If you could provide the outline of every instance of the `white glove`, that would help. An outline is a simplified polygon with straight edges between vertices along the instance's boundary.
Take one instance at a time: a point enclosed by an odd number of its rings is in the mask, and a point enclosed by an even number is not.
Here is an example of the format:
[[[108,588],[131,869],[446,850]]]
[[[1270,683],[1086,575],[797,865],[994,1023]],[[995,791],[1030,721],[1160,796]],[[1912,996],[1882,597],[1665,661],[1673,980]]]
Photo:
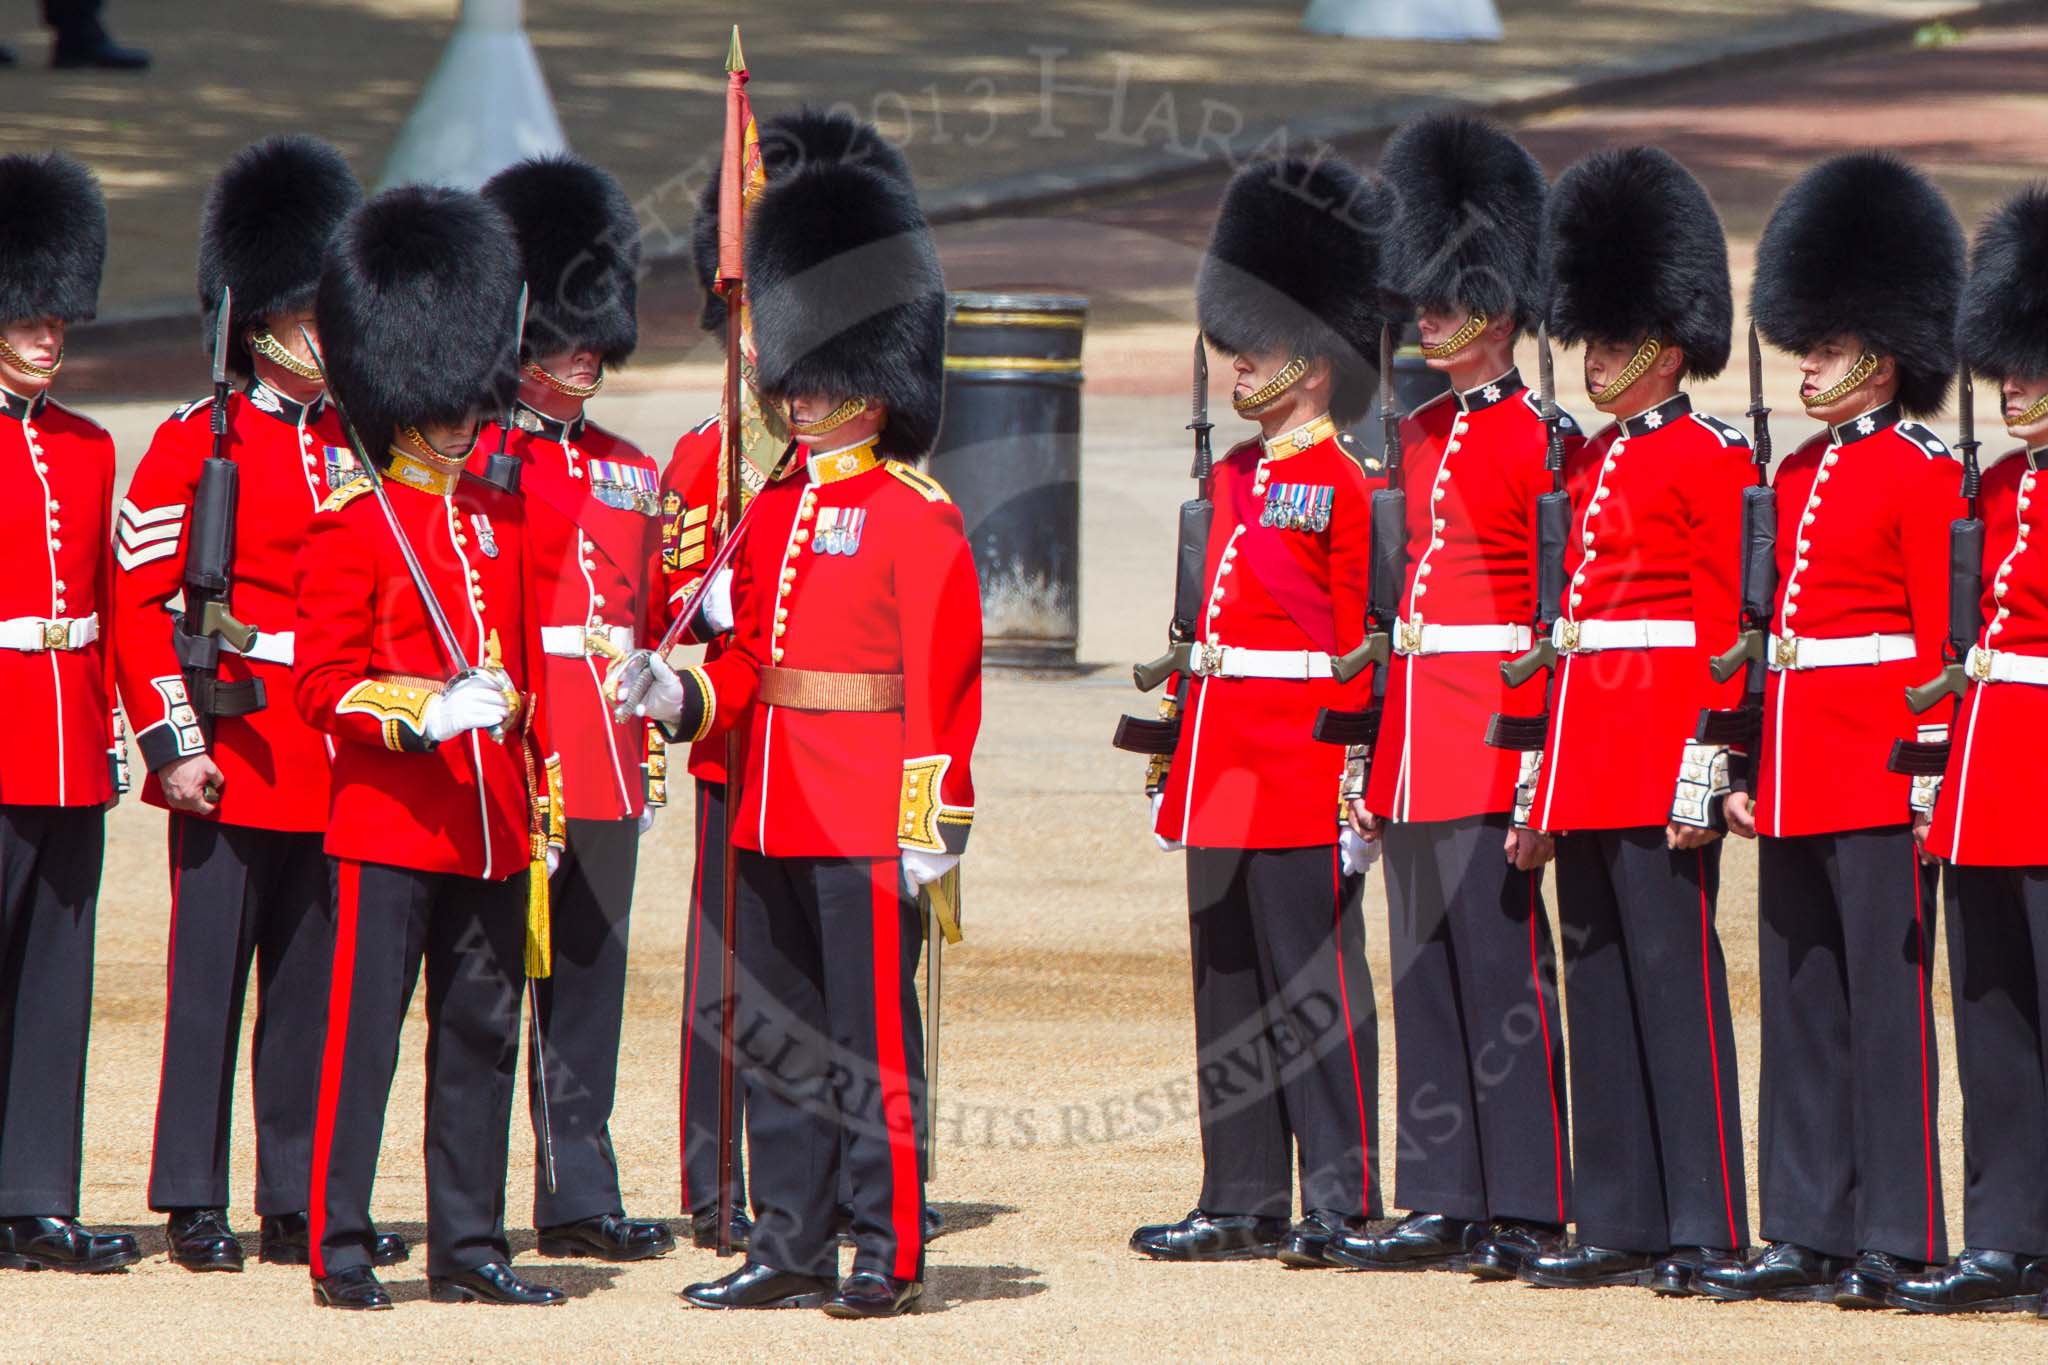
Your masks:
[[[434,743],[441,744],[467,731],[492,729],[506,722],[510,712],[508,700],[500,682],[484,672],[466,674],[429,700],[423,715],[424,734]]]
[[[1179,851],[1185,847],[1181,841],[1171,839],[1157,833],[1157,825],[1164,798],[1164,792],[1157,792],[1152,795],[1150,810],[1155,843],[1160,850],[1168,852]]]
[[[699,618],[703,628],[700,634],[721,635],[733,628],[735,617],[732,598],[733,571],[728,567],[721,570],[704,589],[704,599]]]
[[[1360,875],[1370,870],[1380,856],[1381,846],[1378,841],[1370,841],[1347,826],[1340,833],[1338,844],[1341,868],[1344,875]]]
[[[680,718],[683,694],[680,677],[661,657],[649,650],[637,650],[618,664],[621,674],[618,696],[622,699],[614,712],[615,719],[622,721],[638,717],[662,723],[672,723]],[[637,702],[628,703],[634,692],[644,681],[645,687]]]
[[[939,879],[958,865],[961,855],[948,853],[941,854],[915,849],[902,849],[900,855],[904,882],[913,896],[923,887]]]
[[[637,834],[644,836],[651,830],[659,807],[649,804],[645,804],[637,820]]]

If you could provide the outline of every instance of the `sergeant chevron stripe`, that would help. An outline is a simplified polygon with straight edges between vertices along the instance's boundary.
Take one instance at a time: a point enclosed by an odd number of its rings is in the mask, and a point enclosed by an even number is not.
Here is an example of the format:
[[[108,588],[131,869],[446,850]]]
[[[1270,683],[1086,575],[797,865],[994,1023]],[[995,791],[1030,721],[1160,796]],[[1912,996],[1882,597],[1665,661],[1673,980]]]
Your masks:
[[[131,500],[124,498],[118,510],[115,558],[124,571],[131,571],[140,566],[177,553],[182,535],[187,504],[181,503],[146,509],[136,507]]]

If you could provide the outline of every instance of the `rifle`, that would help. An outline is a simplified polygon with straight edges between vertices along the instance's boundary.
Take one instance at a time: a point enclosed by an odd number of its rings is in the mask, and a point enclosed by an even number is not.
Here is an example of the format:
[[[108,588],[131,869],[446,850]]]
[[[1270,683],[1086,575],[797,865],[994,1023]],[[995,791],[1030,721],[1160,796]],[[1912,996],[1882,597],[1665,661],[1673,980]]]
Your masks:
[[[1751,322],[1748,340],[1753,456],[1757,482],[1744,489],[1741,521],[1743,548],[1740,576],[1741,636],[1728,650],[1710,660],[1710,672],[1716,683],[1726,683],[1738,670],[1747,669],[1742,703],[1734,710],[1703,709],[1696,727],[1695,742],[1717,746],[1752,745],[1761,739],[1767,666],[1766,644],[1778,589],[1776,546],[1778,517],[1776,491],[1768,484],[1771,444],[1768,420],[1771,409],[1764,403],[1760,341],[1755,322]]]
[[[1558,656],[1551,636],[1560,613],[1566,584],[1566,549],[1570,531],[1571,506],[1564,475],[1563,417],[1556,401],[1553,359],[1546,326],[1538,325],[1539,409],[1546,432],[1545,468],[1552,474],[1552,488],[1537,497],[1535,510],[1538,550],[1533,619],[1534,645],[1526,654],[1501,662],[1500,673],[1507,686],[1517,689],[1542,670],[1551,670],[1553,683]],[[1548,701],[1541,716],[1523,717],[1495,713],[1489,720],[1485,740],[1490,746],[1527,752],[1541,749],[1548,733]]]
[[[1963,467],[1962,491],[1967,501],[1966,517],[1951,521],[1949,551],[1949,630],[1944,646],[1944,670],[1934,680],[1906,689],[1908,705],[1916,715],[1932,709],[1944,696],[1952,696],[1959,709],[1967,689],[1966,661],[1982,626],[1981,600],[1985,529],[1981,516],[1979,446],[1974,434],[1974,383],[1967,362],[1961,368],[1958,402],[1959,438],[1957,445]],[[1948,742],[1895,741],[1888,763],[1890,771],[1923,776],[1938,775],[1946,769]]]
[[[513,425],[513,415],[518,401],[516,385],[500,417],[500,438],[497,451],[487,458],[485,470],[475,477],[508,495],[518,496],[520,488],[521,463],[518,458],[508,453],[509,435]],[[529,302],[529,285],[522,281],[518,302],[513,361],[516,373],[521,363]]]
[[[1375,742],[1384,705],[1393,632],[1397,628],[1407,568],[1407,521],[1405,491],[1398,482],[1404,452],[1400,410],[1393,373],[1393,323],[1383,323],[1380,338],[1380,402],[1387,483],[1372,493],[1369,514],[1369,552],[1370,570],[1367,633],[1359,646],[1332,661],[1333,677],[1347,684],[1367,666],[1375,667],[1370,704],[1358,711],[1343,712],[1322,708],[1313,726],[1312,737],[1320,742],[1349,746],[1370,746]],[[1366,755],[1366,771],[1369,778],[1371,755]]]
[[[218,679],[223,642],[239,652],[251,648],[257,630],[233,617],[230,607],[240,469],[225,453],[230,389],[226,368],[231,322],[231,290],[223,287],[218,305],[212,364],[214,400],[210,416],[212,443],[194,492],[182,585],[184,605],[173,626],[173,645],[202,734],[210,744],[216,717],[246,715],[266,708],[268,696],[260,678],[224,685]]]
[[[1162,706],[1162,718],[1120,717],[1112,743],[1122,751],[1149,755],[1153,760],[1148,786],[1158,783],[1178,741],[1179,713],[1190,688],[1195,640],[1206,598],[1205,577],[1207,547],[1214,516],[1213,491],[1213,457],[1207,408],[1208,370],[1204,339],[1198,331],[1194,344],[1192,379],[1192,418],[1186,429],[1194,433],[1194,459],[1191,474],[1197,484],[1196,496],[1180,505],[1174,602],[1169,628],[1169,648],[1159,658],[1133,667],[1133,679],[1140,692],[1152,691],[1177,672],[1180,680],[1174,699]]]

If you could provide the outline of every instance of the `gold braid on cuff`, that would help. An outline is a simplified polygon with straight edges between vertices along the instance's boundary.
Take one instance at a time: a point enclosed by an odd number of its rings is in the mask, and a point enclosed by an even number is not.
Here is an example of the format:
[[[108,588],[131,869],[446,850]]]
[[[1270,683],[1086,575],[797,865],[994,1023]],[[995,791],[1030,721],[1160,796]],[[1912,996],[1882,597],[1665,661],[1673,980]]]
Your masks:
[[[1868,380],[1880,365],[1880,358],[1866,351],[1840,381],[1826,390],[1811,396],[1802,396],[1803,405],[1809,409],[1831,405],[1848,396]]]
[[[2048,417],[2048,393],[2036,401],[2024,412],[2006,424],[2010,432],[2031,426]]]
[[[854,397],[846,400],[824,417],[812,422],[803,422],[790,415],[787,420],[787,429],[791,434],[801,437],[814,437],[828,434],[864,413],[868,407],[868,400],[864,397]]]
[[[1597,392],[1589,394],[1590,401],[1597,407],[1614,402],[1645,375],[1661,353],[1662,342],[1655,338],[1648,338],[1640,345],[1635,354],[1614,380]]]
[[[1298,355],[1293,357],[1268,381],[1250,394],[1241,399],[1233,397],[1233,408],[1240,415],[1250,414],[1270,404],[1305,376],[1308,366],[1306,359]]]
[[[1422,345],[1420,349],[1425,359],[1443,359],[1454,355],[1468,346],[1485,330],[1490,320],[1486,314],[1474,310],[1454,334],[1439,343]]]
[[[534,361],[527,361],[522,370],[529,377],[565,395],[581,400],[586,400],[598,393],[604,385],[604,376],[601,370],[595,381],[587,386],[574,384],[555,375]]]
[[[252,350],[267,360],[299,378],[310,380],[320,380],[324,378],[322,370],[317,366],[300,359],[279,342],[269,330],[253,334],[248,340]]]
[[[30,361],[4,339],[0,337],[0,357],[13,367],[36,378],[51,379],[57,374],[63,362],[64,352],[61,347],[54,362],[46,367]]]

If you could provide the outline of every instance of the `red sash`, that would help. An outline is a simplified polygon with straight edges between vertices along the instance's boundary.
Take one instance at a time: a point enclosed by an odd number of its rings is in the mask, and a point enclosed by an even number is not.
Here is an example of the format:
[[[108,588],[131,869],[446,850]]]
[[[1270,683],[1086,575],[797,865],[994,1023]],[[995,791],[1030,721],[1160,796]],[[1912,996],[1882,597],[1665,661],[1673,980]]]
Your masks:
[[[1240,553],[1249,561],[1261,583],[1318,651],[1331,654],[1338,653],[1332,600],[1327,588],[1318,584],[1284,542],[1285,532],[1261,524],[1262,505],[1252,494],[1249,480],[1233,479],[1231,511],[1243,528],[1236,541]]]

